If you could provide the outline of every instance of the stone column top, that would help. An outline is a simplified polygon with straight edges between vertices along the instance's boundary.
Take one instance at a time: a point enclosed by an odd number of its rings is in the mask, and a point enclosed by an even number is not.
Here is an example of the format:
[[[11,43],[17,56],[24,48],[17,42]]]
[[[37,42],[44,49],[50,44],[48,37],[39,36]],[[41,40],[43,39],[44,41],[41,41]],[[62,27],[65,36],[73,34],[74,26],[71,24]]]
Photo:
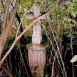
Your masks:
[[[28,50],[35,50],[42,51],[40,50],[45,51],[47,47],[46,45],[35,44],[29,43],[31,44],[27,44],[26,46]]]

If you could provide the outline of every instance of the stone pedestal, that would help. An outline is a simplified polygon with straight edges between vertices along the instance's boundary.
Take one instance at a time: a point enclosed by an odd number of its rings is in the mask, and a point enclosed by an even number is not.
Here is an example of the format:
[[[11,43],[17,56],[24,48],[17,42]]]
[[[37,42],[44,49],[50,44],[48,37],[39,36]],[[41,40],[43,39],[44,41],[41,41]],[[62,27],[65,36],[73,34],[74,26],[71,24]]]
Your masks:
[[[29,65],[32,73],[33,75],[33,77],[43,77],[43,74],[46,61],[46,55],[45,46],[38,44],[29,44],[27,45],[28,53]]]

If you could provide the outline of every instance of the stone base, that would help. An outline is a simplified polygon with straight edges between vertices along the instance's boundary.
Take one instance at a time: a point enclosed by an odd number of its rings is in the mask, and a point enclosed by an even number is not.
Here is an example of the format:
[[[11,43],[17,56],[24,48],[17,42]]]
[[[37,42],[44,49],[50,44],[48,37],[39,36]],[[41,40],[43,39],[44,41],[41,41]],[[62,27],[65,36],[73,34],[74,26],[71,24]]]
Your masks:
[[[43,74],[46,61],[46,50],[45,52],[46,47],[42,45],[34,44],[29,44],[27,45],[28,53],[29,65],[32,72],[32,74],[36,74],[41,76],[35,76],[38,77],[43,77]]]

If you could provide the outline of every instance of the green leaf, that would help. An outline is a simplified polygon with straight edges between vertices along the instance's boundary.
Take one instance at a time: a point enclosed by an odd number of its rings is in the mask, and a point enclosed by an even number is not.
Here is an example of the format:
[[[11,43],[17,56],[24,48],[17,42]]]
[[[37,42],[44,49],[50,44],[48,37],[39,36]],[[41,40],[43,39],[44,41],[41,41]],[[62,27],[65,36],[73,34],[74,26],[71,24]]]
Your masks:
[[[53,62],[48,63],[51,65],[52,63]]]
[[[22,3],[25,3],[27,1],[25,0],[21,0]]]
[[[77,61],[77,55],[74,55],[70,62],[72,63]]]
[[[77,2],[77,0],[72,0],[73,2]]]
[[[45,77],[48,77],[49,74],[46,74]]]
[[[76,17],[76,16],[75,12],[70,13],[74,16],[72,17]]]
[[[76,66],[77,68],[77,65],[73,65]]]

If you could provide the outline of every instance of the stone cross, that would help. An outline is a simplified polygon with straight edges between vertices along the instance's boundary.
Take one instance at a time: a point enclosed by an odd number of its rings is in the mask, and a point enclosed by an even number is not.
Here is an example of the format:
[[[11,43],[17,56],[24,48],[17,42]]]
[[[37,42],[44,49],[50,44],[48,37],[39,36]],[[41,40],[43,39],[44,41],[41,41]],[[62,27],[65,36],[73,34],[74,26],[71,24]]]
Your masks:
[[[33,77],[43,77],[43,72],[44,72],[45,63],[46,63],[46,50],[45,49],[46,49],[45,45],[41,45],[42,35],[41,35],[41,23],[40,20],[36,22],[38,22],[33,25],[33,35],[32,35],[32,43],[27,45],[27,49],[28,49],[28,59],[29,59],[29,64],[31,71],[33,75]],[[34,15],[33,16],[30,15],[32,17],[34,16],[34,18],[37,18],[40,15],[40,3],[39,2],[37,2],[34,4],[34,13],[33,13]],[[30,18],[31,20],[32,18]],[[29,19],[29,18],[26,18]],[[28,16],[27,16],[28,17]]]
[[[40,44],[42,39],[41,32],[41,24],[40,20],[33,26],[33,30],[32,41],[33,44]],[[38,17],[40,14],[40,3],[35,3],[34,6],[34,17]]]
[[[42,39],[41,32],[41,24],[40,19],[34,26],[33,24],[33,29],[32,42],[34,44],[40,44]],[[34,5],[34,12],[27,11],[25,14],[25,18],[29,20],[29,19],[38,18],[36,17],[40,16],[40,3],[38,2],[37,1]]]

